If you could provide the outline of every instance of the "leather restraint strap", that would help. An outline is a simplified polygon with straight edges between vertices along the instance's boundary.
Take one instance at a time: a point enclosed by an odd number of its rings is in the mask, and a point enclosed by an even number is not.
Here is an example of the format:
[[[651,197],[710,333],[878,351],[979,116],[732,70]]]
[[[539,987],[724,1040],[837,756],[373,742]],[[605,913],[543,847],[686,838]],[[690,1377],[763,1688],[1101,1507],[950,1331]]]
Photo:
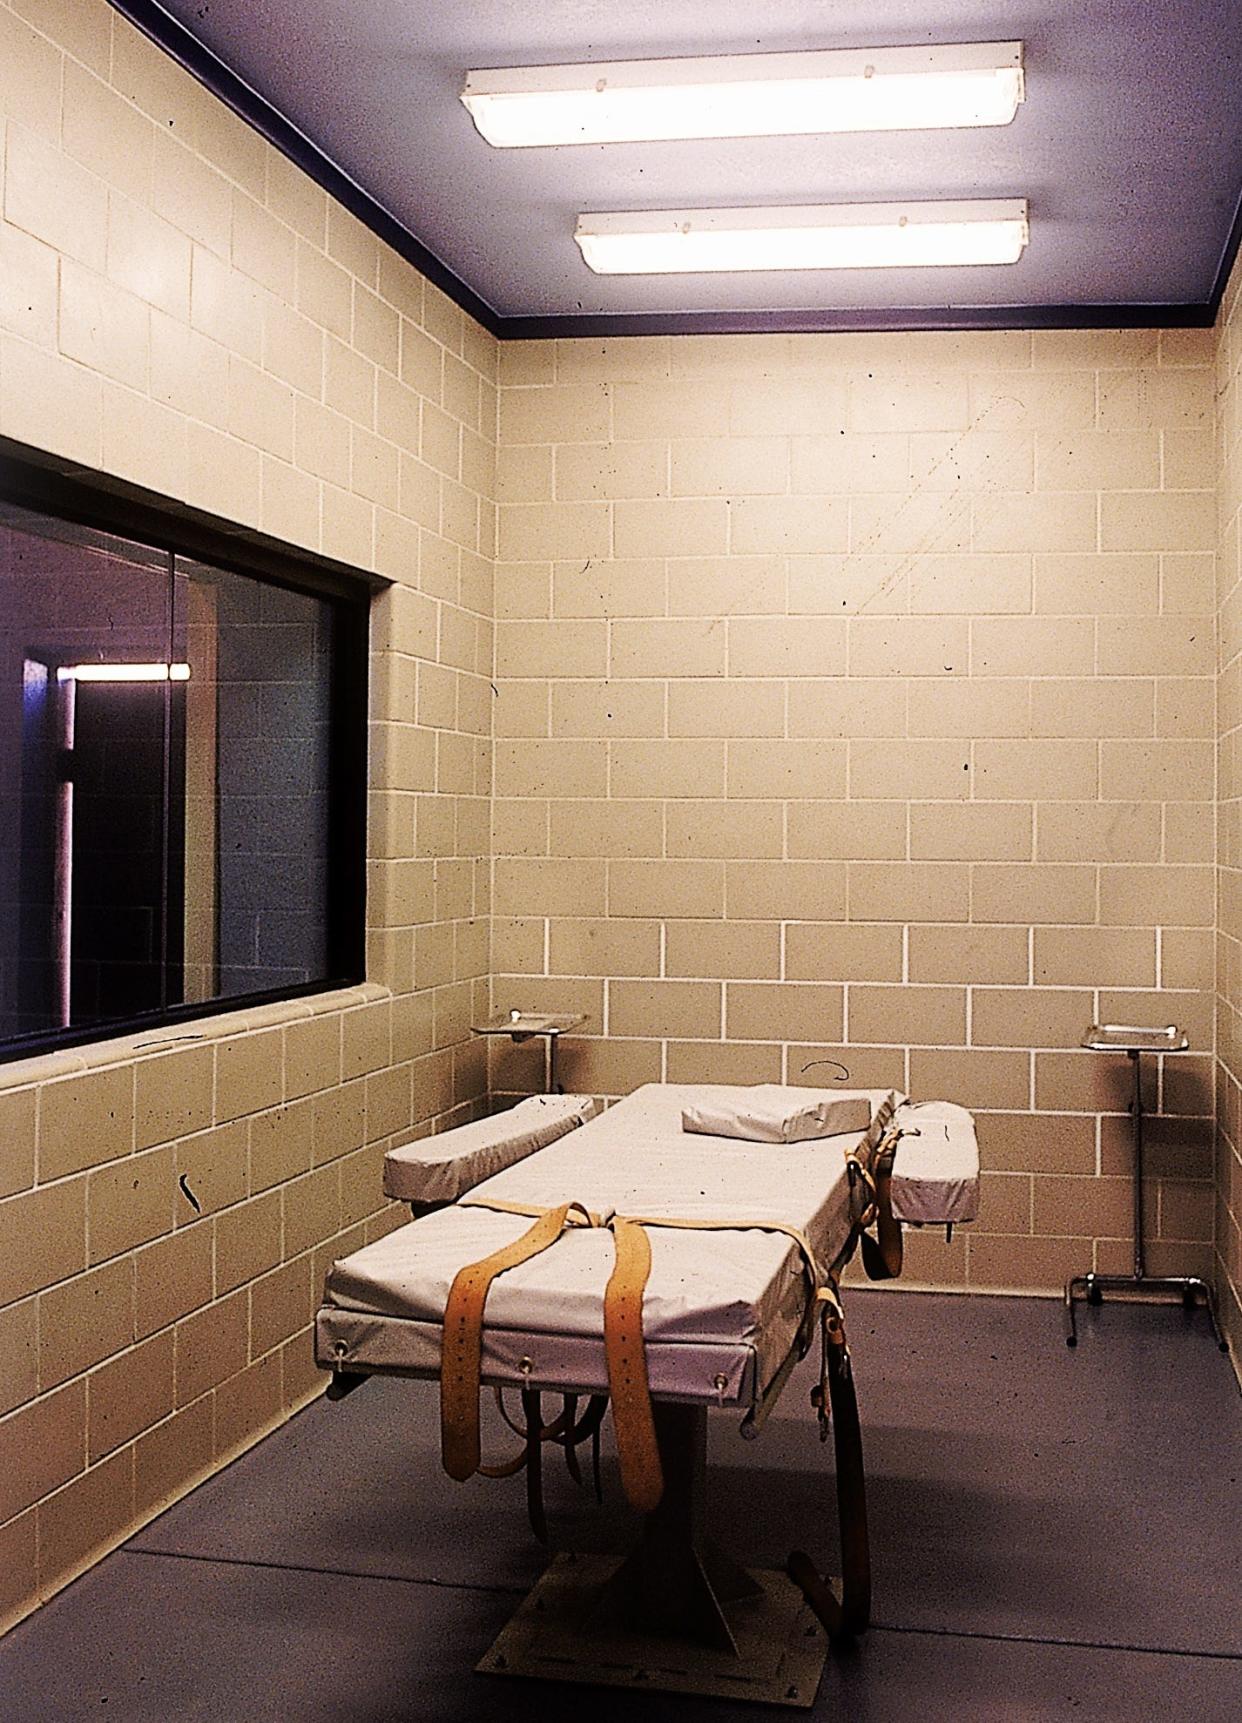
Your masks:
[[[867,1158],[855,1151],[847,1155],[854,1226],[859,1237],[863,1262],[869,1278],[876,1280],[892,1279],[900,1275],[903,1263],[902,1227],[892,1213],[891,1188],[894,1157],[902,1136],[913,1134],[892,1125]],[[874,1223],[877,1228],[874,1240],[866,1230]]]
[[[549,1247],[575,1219],[613,1231],[615,1262],[604,1296],[605,1356],[622,1480],[627,1499],[644,1513],[654,1510],[662,1496],[663,1482],[651,1402],[642,1313],[643,1297],[651,1266],[650,1243],[640,1223],[610,1214],[598,1215],[573,1202],[552,1211],[478,1198],[461,1206],[484,1207],[498,1212],[537,1215],[536,1224],[512,1245],[481,1262],[462,1269],[454,1280],[445,1313],[441,1396],[442,1450],[445,1468],[453,1478],[464,1479],[480,1469],[478,1392],[481,1369],[482,1327],[486,1291],[497,1274]]]
[[[539,1219],[519,1238],[488,1257],[462,1268],[454,1278],[445,1309],[442,1341],[441,1382],[441,1423],[443,1467],[458,1482],[473,1476],[480,1466],[479,1406],[483,1316],[488,1293],[495,1277],[541,1253],[560,1237],[574,1213],[589,1224],[594,1220],[580,1205],[571,1202],[541,1213]]]
[[[605,1354],[622,1484],[628,1501],[640,1511],[651,1512],[658,1505],[664,1489],[649,1384],[643,1322],[643,1296],[651,1267],[651,1246],[643,1227],[633,1220],[614,1216],[610,1222],[615,1248],[615,1264],[605,1292],[604,1309]]]
[[[478,1401],[483,1303],[477,1297],[455,1310],[453,1295],[462,1279],[488,1272],[487,1285],[497,1273],[549,1246],[565,1230],[571,1210],[591,1224],[612,1230],[616,1257],[604,1298],[605,1355],[622,1482],[628,1501],[643,1512],[652,1511],[662,1496],[663,1482],[653,1417],[642,1315],[643,1296],[651,1268],[651,1248],[644,1228],[654,1226],[680,1230],[781,1232],[798,1247],[808,1292],[807,1333],[814,1317],[821,1276],[809,1238],[797,1228],[771,1219],[694,1219],[657,1215],[627,1216],[593,1214],[574,1203],[553,1211],[483,1197],[468,1197],[461,1205],[483,1207],[498,1212],[539,1217],[534,1226],[506,1251],[459,1272],[446,1310],[442,1388],[442,1436],[446,1470],[454,1477],[467,1477],[479,1469]],[[460,1348],[473,1370],[471,1378],[455,1373],[451,1393],[449,1370]],[[463,1466],[473,1456],[469,1470],[458,1472],[450,1462],[451,1450]],[[450,1424],[469,1426],[450,1440]],[[458,1326],[464,1315],[472,1330],[462,1335]],[[523,1253],[493,1269],[498,1260],[519,1251]],[[564,1214],[553,1230],[549,1224]]]
[[[802,1262],[803,1273],[808,1283],[808,1296],[813,1299],[823,1277],[810,1241],[804,1232],[788,1224],[768,1218],[684,1218],[657,1214],[614,1216],[591,1217],[592,1224],[607,1226],[616,1232],[616,1221],[623,1219],[641,1227],[655,1227],[679,1230],[728,1231],[766,1231],[785,1235],[797,1246]],[[460,1206],[477,1206],[500,1212],[524,1216],[538,1216],[548,1212],[535,1205],[525,1205],[481,1197],[468,1196],[461,1201]]]

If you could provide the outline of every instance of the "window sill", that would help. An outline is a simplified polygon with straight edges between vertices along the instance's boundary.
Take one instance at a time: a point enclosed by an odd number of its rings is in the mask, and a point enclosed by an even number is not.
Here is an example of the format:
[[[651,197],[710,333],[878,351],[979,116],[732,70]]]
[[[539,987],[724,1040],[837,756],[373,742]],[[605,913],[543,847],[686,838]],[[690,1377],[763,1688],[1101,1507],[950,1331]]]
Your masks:
[[[145,1031],[0,1064],[0,1091],[43,1083],[108,1066],[126,1063],[189,1046],[202,1045],[260,1030],[276,1028],[323,1015],[393,999],[392,990],[377,983],[368,982],[347,988],[331,990],[309,997],[269,1003],[249,1009],[220,1013]]]

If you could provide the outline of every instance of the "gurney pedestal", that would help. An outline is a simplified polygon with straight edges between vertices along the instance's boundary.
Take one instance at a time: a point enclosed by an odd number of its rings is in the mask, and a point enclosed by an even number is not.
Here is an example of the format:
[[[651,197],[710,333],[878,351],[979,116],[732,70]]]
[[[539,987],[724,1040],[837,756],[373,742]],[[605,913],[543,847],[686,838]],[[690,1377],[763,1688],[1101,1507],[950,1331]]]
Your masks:
[[[737,1656],[737,1645],[721,1605],[759,1595],[762,1587],[709,1540],[705,1528],[706,1461],[706,1407],[665,1402],[653,1406],[665,1494],[656,1509],[644,1517],[642,1538],[601,1594],[598,1613],[601,1620],[615,1613],[634,1631],[683,1639]]]
[[[657,1510],[645,1516],[640,1544],[623,1560],[567,1554],[558,1556],[478,1665],[478,1672],[725,1697],[803,1709],[813,1703],[831,1640],[864,1632],[870,1615],[870,1577],[861,1437],[848,1351],[833,1345],[828,1368],[843,1573],[839,1591],[801,1551],[791,1555],[787,1574],[740,1568],[705,1536],[706,1407],[656,1401],[654,1411],[665,1489]]]
[[[657,1508],[645,1516],[639,1543],[625,1559],[559,1554],[477,1667],[478,1672],[722,1697],[800,1708],[812,1705],[830,1644],[828,1635],[792,1580],[777,1572],[744,1570],[710,1541],[705,1532],[706,1406],[657,1401],[653,1407],[665,1490]]]

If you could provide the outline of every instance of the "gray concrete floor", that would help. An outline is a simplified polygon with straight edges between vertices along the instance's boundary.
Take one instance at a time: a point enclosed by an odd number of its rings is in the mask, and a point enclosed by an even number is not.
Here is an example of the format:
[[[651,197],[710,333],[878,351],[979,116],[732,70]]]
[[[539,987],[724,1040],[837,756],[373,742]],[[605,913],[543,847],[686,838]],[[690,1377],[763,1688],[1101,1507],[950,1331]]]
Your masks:
[[[862,1291],[848,1298],[869,1474],[875,1605],[872,1629],[855,1651],[829,1659],[812,1717],[877,1723],[1070,1718],[1238,1723],[1242,1716],[1242,1398],[1199,1313],[1113,1304],[1081,1313],[1078,1352],[1066,1349],[1051,1302]],[[435,1387],[376,1379],[339,1406],[320,1401],[152,1524],[0,1643],[0,1714],[7,1723],[208,1719],[229,1723],[378,1723],[382,1720],[572,1720],[696,1718],[711,1723],[765,1715],[752,1706],[481,1678],[471,1671],[544,1563],[525,1526],[522,1480],[454,1485],[440,1471]],[[778,1567],[796,1543],[833,1567],[831,1451],[817,1441],[803,1367],[759,1442],[742,1443],[734,1416],[712,1416],[713,1532],[744,1563]],[[623,1549],[634,1533],[610,1464],[603,1510],[549,1468],[553,1539],[564,1548]]]

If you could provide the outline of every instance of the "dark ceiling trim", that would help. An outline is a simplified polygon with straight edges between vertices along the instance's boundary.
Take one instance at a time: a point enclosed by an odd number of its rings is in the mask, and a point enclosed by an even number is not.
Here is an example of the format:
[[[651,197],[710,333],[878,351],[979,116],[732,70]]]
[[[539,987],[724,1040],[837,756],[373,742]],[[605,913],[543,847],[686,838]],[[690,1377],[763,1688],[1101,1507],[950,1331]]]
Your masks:
[[[1215,321],[1211,305],[1192,303],[1140,305],[1124,304],[981,306],[976,307],[792,309],[679,313],[595,314],[503,318],[499,330],[502,339],[535,339],[707,334],[941,331],[1190,327],[1208,327]]]
[[[543,316],[501,316],[289,120],[233,71],[155,0],[110,0],[111,5],[400,255],[492,334],[503,341],[683,334],[881,332],[932,330],[1067,329],[1213,326],[1242,240],[1242,199],[1239,203],[1210,298],[1202,303],[1139,305],[1130,304],[868,309],[824,309],[671,313],[603,313]]]
[[[314,181],[493,335],[500,331],[496,312],[293,124],[158,4],[158,0],[109,0],[114,8]]]
[[[1211,320],[1214,324],[1220,310],[1233,268],[1242,248],[1242,193],[1240,193],[1230,232],[1223,251],[1220,265],[1209,303],[1212,315]]]

